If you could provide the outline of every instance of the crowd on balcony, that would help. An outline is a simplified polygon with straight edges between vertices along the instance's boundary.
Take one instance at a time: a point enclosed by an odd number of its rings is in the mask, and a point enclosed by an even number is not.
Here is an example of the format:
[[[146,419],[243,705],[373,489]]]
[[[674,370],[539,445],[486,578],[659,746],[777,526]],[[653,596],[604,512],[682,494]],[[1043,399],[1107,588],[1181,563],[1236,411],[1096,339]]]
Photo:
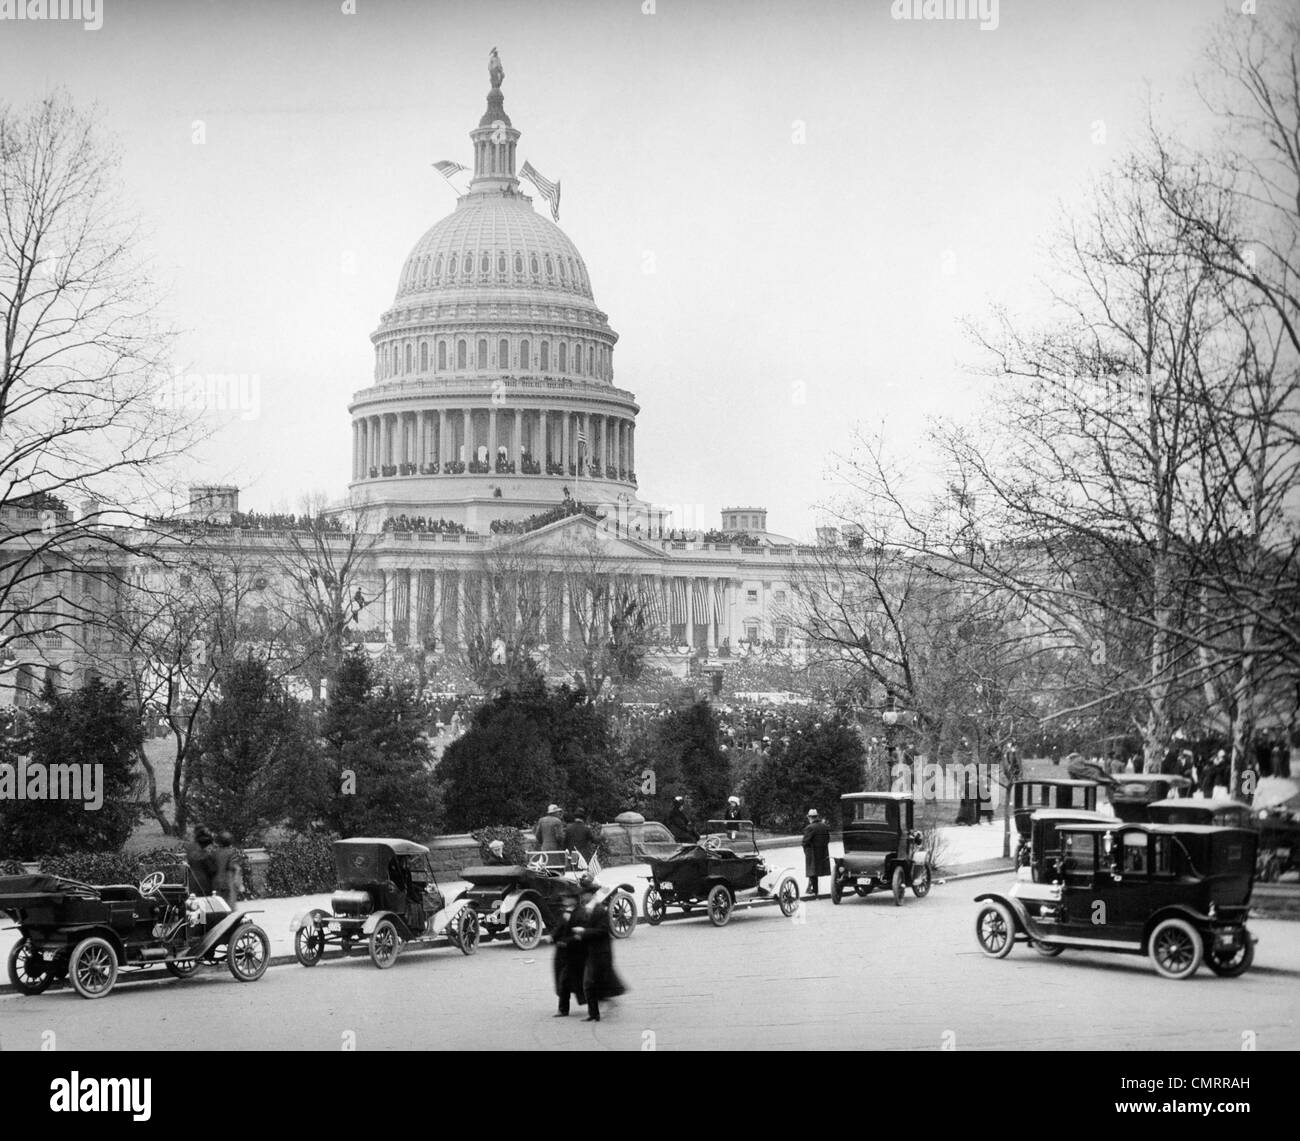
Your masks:
[[[234,528],[267,531],[290,530],[343,531],[341,519],[320,514],[315,516],[293,514],[249,512],[232,512],[230,516],[230,526]]]
[[[563,502],[543,512],[538,513],[521,520],[493,520],[489,527],[493,534],[524,534],[541,528],[565,518],[581,513],[598,520],[603,517],[594,506],[577,502],[571,498],[566,498]]]
[[[441,518],[436,520],[423,516],[409,516],[403,514],[384,519],[382,527],[383,532],[418,532],[461,535],[467,533],[465,526],[459,523]]]

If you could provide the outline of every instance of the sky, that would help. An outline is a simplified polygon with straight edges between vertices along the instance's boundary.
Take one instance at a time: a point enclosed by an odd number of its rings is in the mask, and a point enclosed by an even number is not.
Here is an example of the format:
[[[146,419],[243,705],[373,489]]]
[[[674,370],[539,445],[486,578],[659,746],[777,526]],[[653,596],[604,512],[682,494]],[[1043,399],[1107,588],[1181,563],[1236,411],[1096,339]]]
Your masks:
[[[715,527],[723,505],[767,506],[769,529],[804,540],[839,493],[834,458],[851,451],[855,431],[882,432],[895,458],[923,450],[926,417],[977,413],[989,384],[964,322],[985,320],[995,306],[1032,314],[1051,279],[1047,255],[1060,223],[1144,130],[1149,110],[1178,134],[1199,134],[1208,123],[1189,83],[1216,22],[1251,18],[1222,0],[999,0],[995,19],[895,19],[892,0],[276,0],[101,0],[102,23],[0,19],[0,99],[21,105],[62,85],[80,105],[94,103],[121,150],[121,195],[141,221],[167,319],[178,329],[176,372],[245,377],[243,408],[210,411],[213,438],[193,455],[183,481],[238,483],[245,510],[296,510],[309,492],[342,499],[350,471],[349,398],[372,379],[371,334],[394,297],[401,266],[422,233],[453,209],[456,193],[430,166],[443,158],[473,165],[469,134],[485,107],[488,50],[496,45],[505,68],[505,107],[522,134],[518,155],[563,187],[560,224],[583,252],[596,300],[618,333],[613,382],[638,396],[637,472],[643,500],[677,507],[683,525]]]

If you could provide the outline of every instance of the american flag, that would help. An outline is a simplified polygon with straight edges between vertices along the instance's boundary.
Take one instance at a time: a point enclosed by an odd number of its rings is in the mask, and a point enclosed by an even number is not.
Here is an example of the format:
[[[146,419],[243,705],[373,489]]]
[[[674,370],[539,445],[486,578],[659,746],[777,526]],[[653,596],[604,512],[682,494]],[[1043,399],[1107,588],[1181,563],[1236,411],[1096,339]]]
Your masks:
[[[577,444],[584,447],[587,443],[585,432],[579,429],[577,436]]]
[[[449,160],[442,160],[432,164],[437,171],[450,181],[452,176],[468,169],[466,166]]]
[[[539,192],[550,205],[553,219],[558,221],[560,199],[561,193],[561,185],[558,181],[553,183],[539,174],[526,160],[520,172],[522,177],[529,179],[535,186]]]

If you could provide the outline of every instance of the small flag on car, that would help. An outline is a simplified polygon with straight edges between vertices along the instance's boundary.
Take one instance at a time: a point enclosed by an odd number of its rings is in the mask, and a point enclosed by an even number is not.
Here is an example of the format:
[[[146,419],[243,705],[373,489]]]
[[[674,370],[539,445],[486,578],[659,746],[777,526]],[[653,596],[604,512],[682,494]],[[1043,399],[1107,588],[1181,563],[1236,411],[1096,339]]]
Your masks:
[[[521,176],[531,181],[545,200],[550,204],[553,220],[558,221],[561,190],[560,182],[552,182],[539,174],[526,160],[520,172]]]

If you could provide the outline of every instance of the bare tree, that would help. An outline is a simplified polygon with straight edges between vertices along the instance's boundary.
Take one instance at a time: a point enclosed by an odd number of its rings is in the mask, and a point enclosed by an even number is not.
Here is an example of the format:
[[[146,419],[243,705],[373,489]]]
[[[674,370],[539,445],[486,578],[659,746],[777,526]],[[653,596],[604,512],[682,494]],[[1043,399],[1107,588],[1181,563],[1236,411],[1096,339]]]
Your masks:
[[[76,110],[65,93],[52,94],[25,111],[0,104],[0,434],[6,442],[0,464],[0,675],[19,668],[30,654],[32,634],[73,629],[84,620],[81,597],[69,592],[67,570],[104,575],[104,547],[135,548],[140,531],[104,527],[104,503],[120,515],[148,502],[162,486],[154,477],[193,440],[193,428],[161,399],[170,335],[159,327],[148,273],[134,253],[139,234],[114,204],[116,156],[91,117]]]

